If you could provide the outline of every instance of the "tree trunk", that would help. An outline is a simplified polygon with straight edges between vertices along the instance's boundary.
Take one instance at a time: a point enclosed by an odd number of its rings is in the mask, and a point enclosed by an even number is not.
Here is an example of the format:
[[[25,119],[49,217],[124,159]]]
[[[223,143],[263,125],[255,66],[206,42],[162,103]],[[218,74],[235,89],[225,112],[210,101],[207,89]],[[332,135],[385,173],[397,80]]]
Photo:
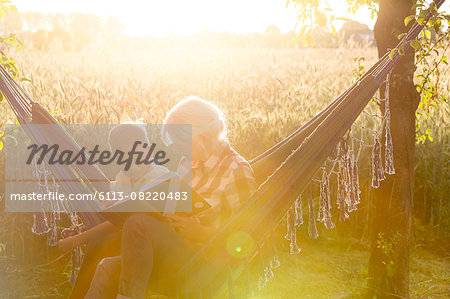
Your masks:
[[[420,99],[413,82],[415,69],[414,62],[414,52],[410,50],[398,63],[392,72],[390,82],[391,131],[393,144],[394,160],[396,175],[386,175],[386,180],[381,183],[379,188],[373,190],[374,198],[371,207],[373,216],[371,226],[371,251],[369,263],[369,274],[368,287],[370,297],[376,296],[380,298],[409,298],[409,248],[411,225],[411,213],[414,185],[415,112]],[[404,24],[404,19],[409,15],[414,14],[411,0],[380,0],[380,4],[377,21],[374,30],[379,56],[384,55],[389,48],[394,48],[399,41],[398,35],[407,31]],[[384,89],[381,96],[384,97]]]

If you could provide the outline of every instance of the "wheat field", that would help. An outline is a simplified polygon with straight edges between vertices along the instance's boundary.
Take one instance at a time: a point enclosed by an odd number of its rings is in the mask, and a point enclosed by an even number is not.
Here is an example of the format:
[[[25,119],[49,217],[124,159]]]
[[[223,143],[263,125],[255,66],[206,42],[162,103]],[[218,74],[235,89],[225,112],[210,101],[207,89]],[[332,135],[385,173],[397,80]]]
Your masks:
[[[174,50],[124,53],[111,51],[106,55],[102,52],[95,53],[27,52],[19,53],[16,57],[23,75],[32,80],[33,84],[24,83],[32,98],[37,100],[63,123],[115,123],[129,119],[141,118],[147,123],[160,123],[168,110],[178,101],[189,95],[196,95],[216,103],[226,113],[231,142],[247,157],[251,157],[285,136],[310,118],[352,83],[353,57],[367,56],[367,67],[377,58],[375,49],[347,50],[301,50],[290,49],[278,50],[243,49],[231,50]],[[250,138],[255,147],[251,149],[243,147]]]

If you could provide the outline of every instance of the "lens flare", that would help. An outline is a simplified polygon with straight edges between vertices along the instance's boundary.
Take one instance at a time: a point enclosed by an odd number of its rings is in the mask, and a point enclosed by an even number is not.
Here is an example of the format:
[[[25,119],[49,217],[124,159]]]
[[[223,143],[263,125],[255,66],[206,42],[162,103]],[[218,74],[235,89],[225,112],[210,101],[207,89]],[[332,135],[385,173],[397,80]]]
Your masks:
[[[254,241],[252,237],[247,233],[241,231],[239,232],[231,233],[227,240],[227,252],[232,256],[238,258],[243,258],[247,256],[252,250],[254,246]]]

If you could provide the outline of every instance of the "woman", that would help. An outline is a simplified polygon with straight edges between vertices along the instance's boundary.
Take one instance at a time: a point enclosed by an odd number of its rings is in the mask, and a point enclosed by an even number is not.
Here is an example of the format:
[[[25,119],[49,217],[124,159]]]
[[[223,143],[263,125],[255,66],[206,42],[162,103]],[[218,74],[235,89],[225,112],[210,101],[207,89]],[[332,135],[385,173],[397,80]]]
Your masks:
[[[143,298],[150,282],[170,275],[177,271],[229,218],[258,188],[250,165],[229,144],[223,115],[219,108],[207,101],[191,96],[177,104],[168,114],[164,122],[163,137],[167,143],[173,143],[174,150],[188,157],[192,149],[192,162],[186,158],[181,161],[178,171],[182,176],[192,170],[192,188],[210,203],[211,208],[200,215],[192,217],[181,217],[173,215],[167,215],[168,222],[162,222],[145,214],[135,214],[126,220],[122,231],[121,256],[105,260],[99,265],[86,298],[114,298],[118,290],[117,298]],[[176,126],[176,124],[192,124],[192,129],[187,126]],[[111,275],[114,271],[120,269],[120,275]],[[113,288],[119,278],[118,289]]]

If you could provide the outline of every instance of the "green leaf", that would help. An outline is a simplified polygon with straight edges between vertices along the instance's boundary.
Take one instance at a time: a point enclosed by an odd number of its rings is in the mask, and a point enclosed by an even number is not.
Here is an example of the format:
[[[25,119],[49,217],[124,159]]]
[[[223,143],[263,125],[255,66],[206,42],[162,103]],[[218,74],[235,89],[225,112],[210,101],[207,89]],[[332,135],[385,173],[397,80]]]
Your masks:
[[[332,34],[335,35],[336,35],[336,33],[337,31],[335,26],[333,25],[331,25]]]
[[[421,42],[417,40],[414,40],[410,42],[410,45],[416,50],[420,50],[421,48]]]
[[[305,35],[304,37],[303,35],[302,40],[303,47],[304,45],[305,47],[308,46],[308,41]]]
[[[403,33],[399,35],[398,34],[398,39],[401,40],[406,34],[407,33]]]
[[[436,43],[438,35],[436,31],[433,27],[430,27],[428,30],[430,31],[431,35],[430,39],[435,43]]]
[[[291,42],[291,47],[294,47],[298,42],[300,38],[300,34],[299,36],[298,34],[294,36]]]
[[[3,142],[0,141],[0,152],[3,148]]]
[[[408,26],[409,22],[415,18],[415,15],[411,15],[407,17],[404,19],[405,26]]]
[[[431,38],[431,32],[427,29],[424,30],[425,36],[429,41]]]
[[[299,35],[304,35],[306,30],[308,27],[307,25],[303,25],[300,29],[299,31]]]
[[[394,55],[397,49],[395,48],[393,49],[392,49],[389,55],[389,57],[392,61],[393,58],[393,54]]]
[[[402,43],[399,48],[398,51],[400,55],[404,56],[405,52],[404,51],[404,44]]]
[[[327,22],[327,18],[325,14],[320,11],[319,9],[315,9],[315,15],[316,21],[319,26],[326,26]]]

